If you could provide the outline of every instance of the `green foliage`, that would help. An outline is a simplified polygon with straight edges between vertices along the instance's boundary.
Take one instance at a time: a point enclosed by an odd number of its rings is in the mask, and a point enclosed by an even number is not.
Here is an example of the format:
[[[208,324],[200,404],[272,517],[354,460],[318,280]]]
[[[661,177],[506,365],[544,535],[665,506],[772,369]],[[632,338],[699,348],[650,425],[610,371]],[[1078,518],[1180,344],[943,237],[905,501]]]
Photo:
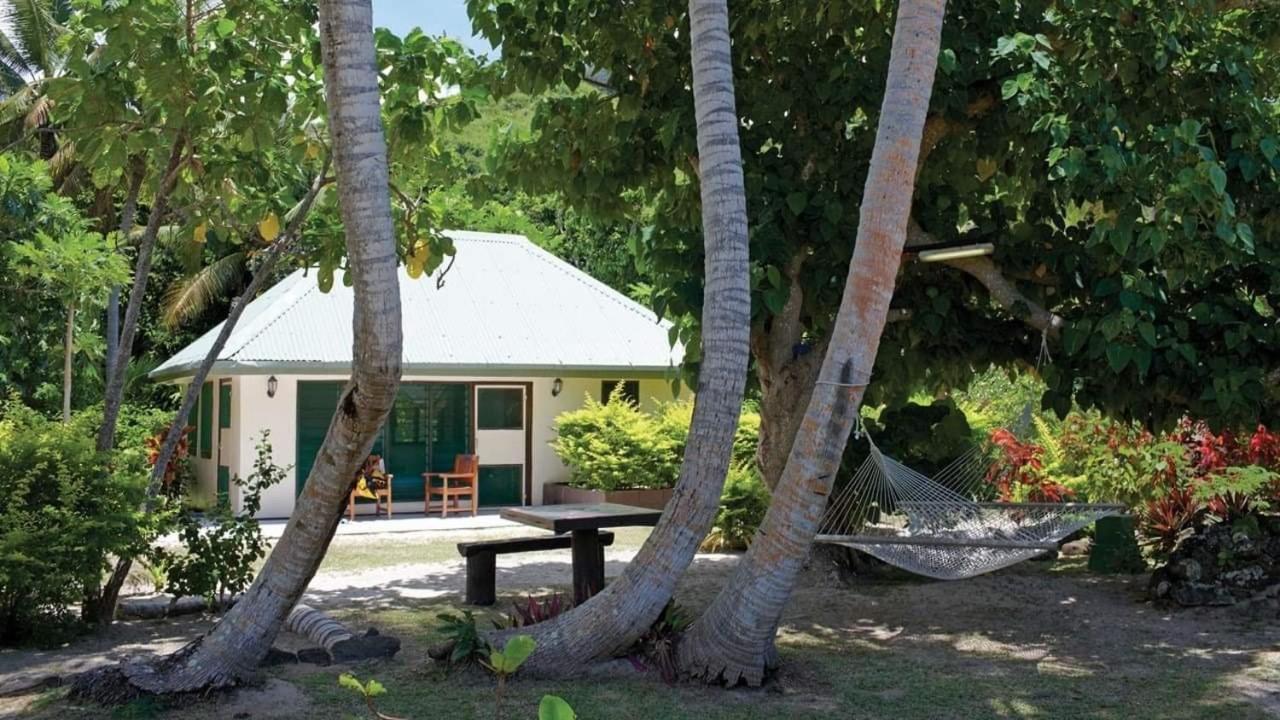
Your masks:
[[[1215,504],[1222,509],[1227,509],[1232,499],[1239,499],[1239,504],[1243,505],[1247,501],[1247,508],[1263,512],[1271,508],[1270,498],[1271,488],[1280,477],[1275,471],[1256,465],[1223,468],[1220,472],[1208,475],[1194,485],[1193,493],[1196,500],[1216,510]]]
[[[560,697],[552,695],[544,695],[540,701],[538,711],[538,720],[576,720],[577,716],[570,705]]]
[[[109,473],[109,458],[95,452],[92,435],[84,432],[80,422],[56,423],[11,399],[0,410],[0,644],[24,642],[45,637],[52,625],[64,625],[70,620],[69,607],[82,600],[87,589],[98,586],[110,557],[137,545],[142,528],[136,513],[146,475],[118,470]]]
[[[164,565],[167,577],[166,590],[176,596],[190,595],[207,597],[214,603],[241,592],[253,581],[256,562],[266,555],[267,544],[255,515],[261,507],[261,493],[287,477],[288,469],[273,464],[268,431],[264,430],[258,443],[254,471],[246,481],[234,476],[231,481],[241,489],[241,512],[235,513],[227,505],[219,504],[207,515],[198,515],[186,509],[178,517],[178,533],[184,548],[185,553],[175,553],[160,547],[152,548],[150,562]]]
[[[502,649],[491,648],[488,659],[483,665],[497,675],[506,677],[515,673],[536,648],[536,643],[531,636],[519,635],[510,639]]]
[[[754,464],[749,462],[733,464],[727,474],[713,528],[702,544],[702,550],[709,552],[746,549],[762,521],[770,503],[771,496]]]
[[[1169,488],[1191,476],[1191,467],[1184,447],[1179,443],[1156,436],[1135,423],[1106,420],[1094,412],[1069,415],[1063,425],[1063,430],[1056,440],[1064,460],[1051,471],[1065,485],[1077,492],[1078,499],[1093,502],[1114,502],[1138,509],[1163,496]]]
[[[556,418],[557,437],[552,443],[553,448],[570,469],[572,483],[580,487],[607,491],[632,488],[662,488],[673,487],[678,477],[682,441],[670,414],[663,423],[638,409],[634,404],[616,399],[606,405],[588,395],[582,407],[562,414]]]
[[[688,400],[663,403],[651,414],[642,411],[632,403],[617,401],[604,405],[588,395],[582,407],[562,414],[556,418],[557,437],[551,445],[570,469],[572,483],[580,487],[606,491],[631,488],[672,488],[678,479],[693,413],[694,403]],[[732,465],[754,465],[760,424],[759,413],[748,410],[743,412],[733,442]]]
[[[941,399],[926,405],[908,403],[901,406],[884,408],[876,419],[868,419],[866,423],[878,446],[888,455],[921,472],[931,474],[943,468],[958,456],[972,449],[974,442],[974,434],[963,412],[952,399]],[[858,452],[853,443],[845,455]]]
[[[450,665],[467,665],[481,661],[489,647],[487,642],[479,632],[473,612],[468,610],[460,616],[448,613],[437,615],[441,622],[440,631],[452,646],[449,658]]]
[[[1074,399],[1112,414],[1171,421],[1185,410],[1226,420],[1255,419],[1254,398],[1267,396],[1266,414],[1280,406],[1264,381],[1275,339],[1277,212],[1280,183],[1280,114],[1275,110],[1277,16],[1266,2],[1222,12],[1206,0],[1187,4],[1148,0],[985,2],[950,2],[931,113],[948,131],[922,166],[913,216],[936,239],[996,243],[995,262],[1026,297],[1067,319],[1045,377],[1047,406],[1064,416]],[[646,218],[630,239],[656,311],[673,320],[696,363],[702,263],[687,9],[675,3],[624,3],[603,14],[590,0],[566,0],[550,13],[540,4],[468,0],[476,31],[504,50],[496,91],[528,93],[539,97],[528,130],[496,136],[493,170],[525,193],[553,193],[597,219]],[[733,65],[750,213],[753,326],[759,339],[792,291],[784,270],[800,260],[803,336],[818,342],[828,334],[840,297],[858,215],[848,189],[861,187],[874,141],[893,20],[878,2],[786,3],[745,0],[734,5]],[[961,387],[976,369],[1029,361],[1040,349],[1041,334],[1021,323],[1026,308],[1000,306],[968,276],[943,263],[908,262],[893,303],[912,312],[911,321],[892,323],[885,331],[870,402],[898,406],[917,388]],[[610,89],[572,91],[589,71]]]

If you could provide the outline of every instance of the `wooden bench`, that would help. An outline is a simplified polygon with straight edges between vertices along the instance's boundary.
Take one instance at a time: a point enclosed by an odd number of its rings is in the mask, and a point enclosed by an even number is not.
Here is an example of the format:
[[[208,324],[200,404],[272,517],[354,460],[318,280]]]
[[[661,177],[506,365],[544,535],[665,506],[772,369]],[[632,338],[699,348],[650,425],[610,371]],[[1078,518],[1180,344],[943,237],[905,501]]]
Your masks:
[[[556,535],[463,543],[456,545],[461,556],[466,557],[466,603],[474,605],[493,605],[496,600],[496,555],[571,548],[571,534]],[[614,542],[614,534],[609,531],[599,531],[600,552],[597,560],[599,571],[597,577],[603,578],[604,553],[602,548]]]

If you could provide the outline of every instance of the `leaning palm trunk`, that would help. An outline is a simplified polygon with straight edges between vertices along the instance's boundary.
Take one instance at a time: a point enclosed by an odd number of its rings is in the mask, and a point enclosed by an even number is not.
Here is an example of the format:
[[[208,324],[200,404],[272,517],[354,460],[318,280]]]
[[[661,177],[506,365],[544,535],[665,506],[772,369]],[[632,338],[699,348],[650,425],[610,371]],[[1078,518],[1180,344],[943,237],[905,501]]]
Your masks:
[[[774,639],[783,609],[816,531],[872,369],[885,322],[906,235],[922,131],[932,89],[946,0],[902,0],[897,18],[883,103],[862,204],[856,244],[834,330],[812,396],[769,510],[748,551],[725,586],[680,644],[680,663],[687,673],[711,682],[760,684],[767,669],[776,664]]]
[[[322,447],[281,538],[244,598],[206,635],[161,662],[124,665],[123,674],[133,686],[152,693],[180,693],[233,685],[252,676],[319,566],[344,510],[355,472],[370,449],[394,401],[401,374],[402,335],[395,238],[390,205],[386,148],[382,130],[369,0],[321,0],[320,25],[329,118],[354,296],[352,377],[343,392]]]
[[[282,258],[291,251],[314,202],[321,189],[326,185],[327,161],[296,210],[284,234],[270,247],[246,288],[232,303],[229,313],[213,343],[202,360],[185,392],[181,405],[165,434],[164,440],[152,469],[143,504],[143,512],[149,514],[155,511],[163,480],[184,432],[204,382],[247,306],[258,294]],[[119,595],[132,566],[133,556],[125,555],[118,559],[111,575],[97,597],[97,616],[105,622],[114,617]]]
[[[734,98],[727,10],[725,0],[690,0],[693,71],[705,255],[705,298],[702,316],[702,359],[692,422],[678,483],[659,523],[624,574],[584,605],[554,620],[519,631],[537,639],[537,651],[523,667],[523,672],[560,676],[577,673],[590,663],[630,646],[660,614],[712,524],[730,460],[732,442],[741,408],[747,370],[749,322],[748,249],[745,195]]]

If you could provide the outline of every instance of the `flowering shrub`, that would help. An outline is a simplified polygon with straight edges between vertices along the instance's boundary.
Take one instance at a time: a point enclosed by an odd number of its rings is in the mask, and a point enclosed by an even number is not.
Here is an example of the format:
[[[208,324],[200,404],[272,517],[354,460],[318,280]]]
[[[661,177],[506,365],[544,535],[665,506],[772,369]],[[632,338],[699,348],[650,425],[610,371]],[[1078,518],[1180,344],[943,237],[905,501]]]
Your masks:
[[[1074,497],[1074,491],[1049,477],[1045,472],[1044,454],[1045,450],[1043,446],[1020,441],[1012,432],[1002,427],[991,432],[990,440],[997,450],[997,457],[988,470],[987,482],[994,487],[1001,502],[1025,501],[1036,502],[1061,502]]]

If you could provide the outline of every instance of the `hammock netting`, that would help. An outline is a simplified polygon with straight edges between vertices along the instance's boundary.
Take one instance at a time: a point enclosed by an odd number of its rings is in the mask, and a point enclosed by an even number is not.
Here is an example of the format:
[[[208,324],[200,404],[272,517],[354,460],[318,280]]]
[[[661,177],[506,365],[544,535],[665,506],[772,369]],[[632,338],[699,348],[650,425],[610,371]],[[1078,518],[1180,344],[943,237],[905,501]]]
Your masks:
[[[930,478],[883,454],[869,437],[870,454],[852,478],[831,500],[814,541],[854,548],[909,572],[943,580],[964,579],[1010,566],[1057,548],[1057,543],[1102,517],[1123,513],[1121,505],[1072,503],[1002,503],[981,501],[991,457],[990,447],[976,446]],[[1030,427],[1029,407],[1015,426]]]

